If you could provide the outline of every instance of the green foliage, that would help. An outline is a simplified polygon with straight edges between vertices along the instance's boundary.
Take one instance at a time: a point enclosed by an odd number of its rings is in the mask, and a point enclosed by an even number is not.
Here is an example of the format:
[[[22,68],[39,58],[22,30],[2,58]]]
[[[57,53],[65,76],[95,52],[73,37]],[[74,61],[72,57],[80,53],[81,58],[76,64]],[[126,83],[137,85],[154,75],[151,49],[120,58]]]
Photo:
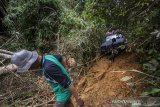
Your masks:
[[[77,5],[79,5],[78,1],[73,3],[72,0],[68,1],[64,1],[67,3],[62,4],[63,9],[61,13],[60,18],[61,22],[59,30],[59,35],[61,35],[61,41],[64,41],[61,43],[61,47],[63,50],[63,52],[67,52],[71,54],[77,58],[79,62],[85,62],[90,60],[94,57],[95,57],[99,49],[100,44],[101,40],[104,35],[105,29],[105,24],[103,19],[99,18],[98,17],[91,20],[88,19],[88,14],[85,13],[85,8],[83,5],[81,8],[81,10],[76,9],[78,8]],[[65,5],[64,4],[69,4],[66,6],[67,5]],[[70,3],[72,4],[70,5],[69,5]]]
[[[90,0],[86,0],[85,10],[83,13],[89,20],[98,19],[96,23],[97,23],[101,20],[105,20],[105,24],[107,28],[114,27],[118,27],[124,30],[129,41],[131,42],[135,42],[135,47],[137,51],[142,59],[142,61],[144,61],[143,59],[147,57],[152,58],[156,58],[159,53],[160,49],[158,45],[160,41],[150,37],[150,33],[156,29],[160,29],[160,21],[158,20],[160,17],[160,7],[156,1],[147,0],[143,1],[133,0],[134,1],[126,0],[122,0],[118,3],[114,0],[96,0],[92,1]]]
[[[115,26],[120,28],[124,30],[129,40],[135,42],[134,45],[142,61],[148,60],[152,58],[159,58],[159,53],[160,49],[158,45],[160,41],[150,37],[149,33],[155,29],[159,29],[160,21],[159,22],[160,14],[160,7],[156,1],[147,0],[143,1],[133,0],[134,1],[126,0],[120,0],[119,3],[114,0],[63,0],[65,1],[57,0],[27,0],[29,1],[21,0],[10,0],[7,11],[8,11],[8,15],[5,18],[4,22],[8,27],[10,34],[14,35],[19,33],[18,37],[20,38],[21,42],[13,45],[19,48],[23,48],[38,49],[42,50],[46,52],[45,48],[50,48],[50,50],[54,47],[53,43],[60,37],[61,45],[65,44],[63,48],[65,53],[65,51],[72,53],[82,60],[87,61],[92,58],[87,58],[94,56],[97,51],[104,34],[108,29]],[[81,50],[78,54],[72,50],[77,50],[79,49]]]
[[[8,9],[7,9],[9,14],[5,17],[4,23],[5,23],[9,30],[10,34],[15,34],[12,32],[16,32],[20,33],[20,36],[18,37],[23,38],[20,40],[24,40],[23,42],[25,43],[25,47],[32,49],[37,49],[37,48],[41,49],[46,47],[46,45],[48,45],[52,46],[51,44],[47,44],[48,40],[52,40],[52,42],[56,40],[56,33],[58,32],[59,24],[59,9],[57,4],[56,1],[50,0],[40,0],[36,1],[28,0],[26,1],[22,0],[10,0],[9,2]]]
[[[152,89],[146,91],[141,94],[146,96],[149,95],[153,95],[154,96],[160,94],[160,89],[156,88],[152,88]]]
[[[120,0],[119,4],[116,1],[118,0],[86,0],[85,4],[85,8],[82,14],[83,15],[89,20],[94,20],[97,24],[100,22],[104,22],[105,25],[108,29],[112,27],[118,27],[124,31],[129,42],[132,46],[133,52],[137,53],[141,62],[143,63],[148,61],[152,59],[157,59],[155,60],[159,61],[160,55],[160,49],[159,45],[160,43],[160,39],[156,39],[156,38],[150,35],[150,33],[154,31],[155,29],[160,30],[160,19],[159,21],[160,15],[160,4],[159,6],[160,1],[142,0],[131,0],[133,1],[127,0]],[[158,83],[160,81],[151,79],[150,78],[151,82],[153,80],[154,86],[152,83],[152,87],[156,87],[160,85],[154,83]],[[144,70],[150,74],[158,76],[160,72],[152,72],[148,70]],[[100,20],[105,20],[103,21]]]
[[[113,27],[118,27],[124,31],[129,41],[135,47],[132,47],[139,57],[141,62],[145,62],[150,60],[153,58],[160,61],[160,50],[159,43],[160,45],[160,40],[150,36],[150,33],[156,29],[160,29],[160,7],[159,2],[155,2],[158,0],[120,0],[121,2],[117,3],[116,0],[9,0],[8,9],[7,8],[8,14],[5,18],[4,22],[8,28],[9,33],[11,37],[17,35],[18,41],[11,42],[8,46],[10,48],[16,50],[23,48],[28,48],[32,50],[34,49],[41,50],[46,53],[53,49],[55,47],[53,42],[59,42],[58,47],[58,51],[62,53],[69,53],[76,57],[79,62],[84,63],[91,60],[98,53],[102,38],[103,38],[106,31]],[[146,92],[145,95],[159,93],[159,88]],[[144,70],[154,75],[158,75],[159,72],[151,72],[148,70]],[[160,86],[157,83],[154,87]],[[155,82],[158,80],[152,80]]]
[[[156,1],[144,0],[146,1],[141,1],[133,0],[135,1],[125,0],[120,0],[121,2],[117,3],[116,1],[110,0],[64,0],[65,1],[57,0],[30,0],[26,1],[22,0],[9,0],[8,10],[7,8],[9,14],[6,17],[4,22],[8,27],[11,34],[15,35],[17,31],[22,41],[23,45],[17,45],[21,48],[39,49],[48,52],[43,48],[50,48],[50,51],[54,47],[53,42],[57,40],[57,35],[61,36],[60,37],[61,45],[65,44],[64,51],[71,52],[83,61],[87,61],[93,57],[91,56],[95,56],[96,51],[97,51],[104,34],[108,29],[115,26],[119,27],[124,30],[129,40],[135,42],[136,50],[140,56],[143,61],[153,58],[158,58],[159,54],[159,40],[154,39],[149,37],[149,33],[155,29],[159,28],[160,21],[158,20],[160,16],[160,6],[153,3]],[[82,50],[78,54],[72,50],[78,49]]]

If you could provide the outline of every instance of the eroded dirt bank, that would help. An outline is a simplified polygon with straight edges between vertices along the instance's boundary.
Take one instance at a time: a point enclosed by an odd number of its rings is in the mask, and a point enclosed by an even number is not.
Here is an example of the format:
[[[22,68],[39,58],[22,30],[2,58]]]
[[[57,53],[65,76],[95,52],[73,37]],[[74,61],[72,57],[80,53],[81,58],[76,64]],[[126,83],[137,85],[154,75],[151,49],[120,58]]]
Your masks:
[[[125,98],[129,98],[139,96],[142,92],[145,87],[144,88],[144,83],[142,83],[142,78],[140,78],[138,73],[129,71],[127,70],[131,70],[134,69],[139,70],[141,69],[139,64],[136,59],[136,57],[134,54],[130,53],[124,53],[117,57],[114,62],[109,61],[106,57],[102,58],[94,63],[93,66],[92,66],[84,77],[82,77],[78,84],[78,89],[81,94],[82,97],[85,101],[85,106],[88,107],[98,107],[105,106],[106,102],[107,102],[108,98],[119,98],[117,99]]]

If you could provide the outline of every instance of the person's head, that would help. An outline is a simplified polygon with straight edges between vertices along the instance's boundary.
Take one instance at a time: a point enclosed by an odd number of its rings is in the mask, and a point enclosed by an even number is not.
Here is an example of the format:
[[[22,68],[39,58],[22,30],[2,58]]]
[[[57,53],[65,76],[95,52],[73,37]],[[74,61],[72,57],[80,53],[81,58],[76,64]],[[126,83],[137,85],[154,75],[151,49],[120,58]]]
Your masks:
[[[26,72],[26,71],[38,68],[40,65],[39,60],[41,56],[38,56],[38,53],[35,51],[21,50],[19,51],[14,53],[11,58],[11,63],[15,64],[18,68],[17,67],[17,72]]]

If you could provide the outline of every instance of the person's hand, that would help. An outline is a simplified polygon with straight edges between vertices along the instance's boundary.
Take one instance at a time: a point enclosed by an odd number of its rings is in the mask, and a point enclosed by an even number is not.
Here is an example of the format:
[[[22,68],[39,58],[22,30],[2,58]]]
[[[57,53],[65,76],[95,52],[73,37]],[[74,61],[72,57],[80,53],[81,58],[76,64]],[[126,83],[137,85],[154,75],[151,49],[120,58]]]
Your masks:
[[[76,100],[77,102],[78,107],[82,107],[84,105],[84,101],[80,98],[79,98]]]

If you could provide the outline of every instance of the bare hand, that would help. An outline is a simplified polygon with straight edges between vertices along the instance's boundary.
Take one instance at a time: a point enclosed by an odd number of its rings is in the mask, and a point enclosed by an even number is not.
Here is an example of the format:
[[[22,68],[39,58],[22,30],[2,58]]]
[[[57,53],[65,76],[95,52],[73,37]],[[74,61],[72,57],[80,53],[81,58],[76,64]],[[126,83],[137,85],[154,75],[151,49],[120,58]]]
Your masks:
[[[82,107],[84,105],[84,101],[80,98],[78,100],[77,98],[77,103],[78,107]]]

